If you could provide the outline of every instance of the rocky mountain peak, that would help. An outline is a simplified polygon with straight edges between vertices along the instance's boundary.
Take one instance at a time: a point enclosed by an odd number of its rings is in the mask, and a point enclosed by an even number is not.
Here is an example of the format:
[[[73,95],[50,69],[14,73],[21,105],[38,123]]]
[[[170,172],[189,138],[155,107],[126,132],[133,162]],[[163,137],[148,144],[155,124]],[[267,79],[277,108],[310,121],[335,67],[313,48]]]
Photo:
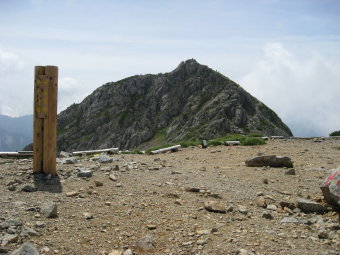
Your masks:
[[[98,149],[112,147],[118,147],[122,149],[143,148],[153,145],[187,140],[210,139],[230,133],[259,133],[265,135],[279,135],[288,136],[293,135],[289,129],[273,111],[248,93],[237,84],[219,73],[206,66],[200,64],[193,58],[180,63],[176,69],[169,73],[153,75],[140,75],[131,77],[115,82],[109,82],[97,89],[79,104],[74,104],[58,115],[58,150],[70,151],[75,150]]]

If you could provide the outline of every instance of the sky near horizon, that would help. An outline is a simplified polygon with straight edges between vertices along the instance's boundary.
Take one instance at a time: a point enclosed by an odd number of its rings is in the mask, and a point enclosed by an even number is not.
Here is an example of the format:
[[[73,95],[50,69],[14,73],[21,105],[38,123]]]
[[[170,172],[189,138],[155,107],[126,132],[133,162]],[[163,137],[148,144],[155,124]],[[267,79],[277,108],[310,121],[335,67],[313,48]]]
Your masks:
[[[33,114],[33,91],[34,65],[55,65],[59,67],[58,113],[73,103],[79,103],[89,94],[98,87],[109,81],[116,81],[137,74],[172,72],[181,61],[191,58],[220,72],[237,83],[276,112],[291,129],[295,136],[326,136],[331,132],[340,129],[340,1],[336,0],[199,0],[176,0],[158,1],[126,0],[122,1],[110,0],[0,0],[0,114],[15,116]]]

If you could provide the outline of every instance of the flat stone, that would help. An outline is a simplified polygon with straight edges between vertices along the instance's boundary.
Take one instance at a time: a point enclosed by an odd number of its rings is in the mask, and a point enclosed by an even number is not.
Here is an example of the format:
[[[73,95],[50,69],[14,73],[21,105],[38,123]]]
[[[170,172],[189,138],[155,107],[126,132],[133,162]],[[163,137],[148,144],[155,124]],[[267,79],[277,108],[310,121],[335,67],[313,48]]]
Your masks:
[[[93,219],[94,218],[92,214],[90,213],[83,213],[84,218],[88,220],[91,219]]]
[[[41,221],[37,221],[35,224],[36,227],[40,228],[44,228],[46,225],[46,223]]]
[[[267,205],[267,209],[270,210],[276,211],[277,210],[277,206],[273,204],[269,204],[271,205]]]
[[[82,168],[78,169],[79,171],[77,175],[79,177],[85,178],[89,178],[92,177],[93,173],[93,171],[87,169],[83,169]]]
[[[77,196],[79,193],[76,191],[69,191],[71,192],[66,192],[66,196],[69,197]]]
[[[284,218],[279,222],[283,223],[287,223],[302,224],[309,224],[309,221],[303,219],[299,219],[292,217],[286,217]]]
[[[12,218],[5,220],[5,222],[4,222],[0,225],[1,229],[6,229],[10,227],[15,227],[20,226],[22,225],[22,221],[20,219],[16,218]]]
[[[205,235],[207,235],[211,233],[211,231],[206,229],[202,230],[197,230],[196,233],[198,236]]]
[[[297,205],[298,205],[297,207],[302,211],[306,213],[324,213],[328,211],[327,208],[320,204],[316,202],[309,200],[300,198],[299,200],[298,198]]]
[[[43,215],[47,218],[54,218],[58,217],[57,209],[57,205],[55,203],[51,202],[46,202],[48,203],[44,203],[41,207],[41,211],[42,215]]]
[[[35,246],[28,242],[24,242],[21,247],[18,249],[12,252],[11,255],[39,255],[39,253]]]
[[[21,231],[20,236],[24,237],[29,236],[39,236],[39,233],[33,229],[29,227],[25,226],[24,226]]]
[[[152,230],[156,229],[158,227],[155,225],[149,224],[151,225],[147,225],[147,229]]]
[[[293,164],[290,158],[285,156],[282,156],[271,155],[267,156],[259,156],[252,158],[246,160],[246,165],[250,167],[260,167],[264,166],[277,167],[283,167],[292,168],[293,166]]]
[[[206,201],[205,200],[204,207],[207,211],[219,213],[226,213],[226,208],[225,206],[222,202],[218,201]]]

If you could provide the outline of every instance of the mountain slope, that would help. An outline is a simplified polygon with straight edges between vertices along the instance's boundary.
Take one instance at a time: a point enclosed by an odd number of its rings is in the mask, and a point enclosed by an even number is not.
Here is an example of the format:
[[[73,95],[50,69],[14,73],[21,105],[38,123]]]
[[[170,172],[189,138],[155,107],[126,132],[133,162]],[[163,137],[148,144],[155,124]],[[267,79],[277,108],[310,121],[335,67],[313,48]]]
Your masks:
[[[124,149],[129,149],[150,144],[154,145],[161,142],[172,142],[182,140],[200,138],[208,139],[221,136],[227,133],[244,133],[255,132],[267,135],[281,135],[288,136],[293,135],[289,129],[274,112],[235,83],[219,73],[191,59],[181,63],[173,72],[154,75],[149,74],[130,77],[117,82],[111,82],[101,86],[79,104],[74,104],[58,115],[58,150],[73,150],[102,148],[115,146]]]
[[[28,115],[16,118],[14,118],[4,115],[0,115],[0,151],[15,151],[20,150],[27,144],[32,142],[33,138],[32,139],[33,133],[33,115]]]

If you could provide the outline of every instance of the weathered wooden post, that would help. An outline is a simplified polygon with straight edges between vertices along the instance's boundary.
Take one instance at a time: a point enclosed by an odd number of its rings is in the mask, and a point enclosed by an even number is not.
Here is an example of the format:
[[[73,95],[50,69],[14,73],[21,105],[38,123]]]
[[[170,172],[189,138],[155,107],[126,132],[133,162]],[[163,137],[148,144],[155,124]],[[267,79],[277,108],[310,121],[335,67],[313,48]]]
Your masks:
[[[34,92],[34,123],[33,146],[33,173],[41,173],[50,174],[54,176],[56,175],[56,134],[57,112],[58,73],[58,67],[54,66],[36,66],[35,69]]]

